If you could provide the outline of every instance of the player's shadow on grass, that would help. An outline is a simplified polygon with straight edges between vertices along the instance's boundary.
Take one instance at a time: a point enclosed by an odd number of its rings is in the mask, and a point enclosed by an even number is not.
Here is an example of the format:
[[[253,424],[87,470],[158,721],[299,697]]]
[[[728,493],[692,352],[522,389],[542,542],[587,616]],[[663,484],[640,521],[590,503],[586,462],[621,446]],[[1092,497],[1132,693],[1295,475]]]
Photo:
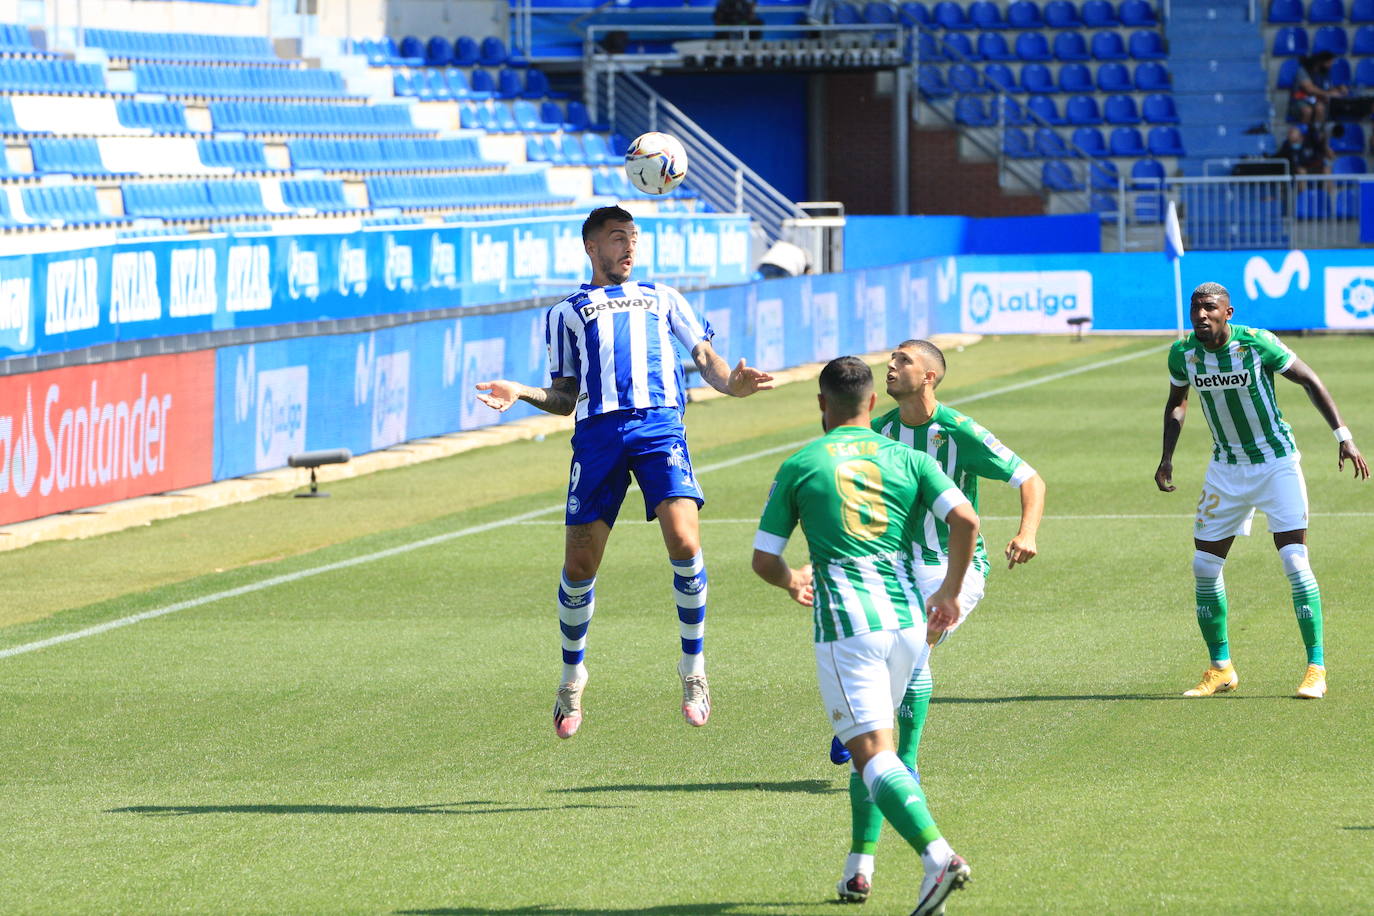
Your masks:
[[[564,793],[639,792],[707,792],[730,791],[754,791],[780,793],[825,794],[848,792],[847,788],[837,787],[827,780],[813,779],[804,779],[781,782],[726,782],[663,784],[627,784],[600,786],[585,786],[549,791]]]
[[[581,804],[529,807],[508,806],[498,802],[484,801],[388,806],[308,804],[231,804],[209,805],[140,805],[109,809],[103,813],[128,813],[154,817],[169,817],[211,814],[272,814],[276,815],[303,814],[330,814],[471,815],[541,812],[584,808],[595,809],[634,807],[627,805]]]
[[[797,902],[737,902],[678,904],[618,909],[596,908],[571,908],[553,905],[502,907],[459,906],[395,911],[398,916],[600,916],[604,914],[640,914],[644,916],[728,916],[732,914],[759,913],[788,913],[799,907],[816,905],[817,901]]]

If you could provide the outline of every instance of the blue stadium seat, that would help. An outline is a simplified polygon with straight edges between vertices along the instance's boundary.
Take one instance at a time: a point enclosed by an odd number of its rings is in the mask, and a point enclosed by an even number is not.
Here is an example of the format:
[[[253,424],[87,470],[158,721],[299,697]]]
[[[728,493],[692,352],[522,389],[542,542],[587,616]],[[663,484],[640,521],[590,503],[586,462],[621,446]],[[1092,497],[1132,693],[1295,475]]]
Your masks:
[[[1362,89],[1374,89],[1374,58],[1366,58],[1359,61],[1356,67],[1354,81],[1356,86]]]
[[[946,32],[943,37],[942,46],[943,57],[953,61],[966,61],[977,60],[978,56],[975,51],[967,34],[960,32]]]
[[[921,31],[918,37],[919,59],[924,62],[940,61],[948,59],[939,43],[938,45],[935,35],[928,31]]]
[[[1111,93],[1133,92],[1134,88],[1125,65],[1117,62],[1103,63],[1097,70],[1097,86],[1099,91]]]
[[[857,25],[863,23],[863,17],[857,5],[853,3],[840,1],[832,5],[830,13],[830,20],[832,25]]]
[[[1165,176],[1165,171],[1162,164],[1152,159],[1142,159],[1133,164],[1130,175],[1131,179],[1131,189],[1136,190],[1145,190],[1162,187]]]
[[[1158,24],[1158,19],[1154,7],[1146,0],[1123,0],[1119,8],[1119,14],[1123,25],[1129,27],[1154,26]]]
[[[1358,28],[1352,44],[1351,53],[1355,56],[1374,56],[1374,26],[1365,25]]]
[[[1023,91],[1009,67],[1001,63],[991,63],[984,68],[984,79],[991,91],[1007,93],[1019,93]]]
[[[251,172],[268,171],[271,169],[266,161],[264,146],[261,141],[245,139],[208,138],[196,140],[201,160],[206,166],[231,168],[237,171]]]
[[[472,37],[464,35],[456,38],[453,45],[452,62],[454,66],[469,68],[477,65],[480,55],[477,43]]]
[[[1023,66],[1021,73],[1021,87],[1022,91],[1034,94],[1041,93],[1052,93],[1056,91],[1056,87],[1049,70],[1043,63],[1031,63]]]
[[[1270,0],[1267,13],[1267,21],[1272,24],[1302,23],[1304,16],[1302,0]]]
[[[1032,158],[1037,155],[1030,145],[1029,141],[1025,132],[1018,128],[1008,128],[1004,133],[1002,150],[1004,155],[1011,158]]]
[[[1276,88],[1283,89],[1290,89],[1295,81],[1296,74],[1300,66],[1300,60],[1297,58],[1289,58],[1282,61],[1278,71],[1276,83]]]
[[[1086,0],[1081,9],[1081,14],[1086,27],[1096,29],[1114,27],[1120,25],[1120,21],[1112,4],[1107,0]]]
[[[917,25],[927,27],[933,25],[934,21],[929,9],[925,3],[912,0],[912,2],[903,2],[899,8],[899,16],[902,22],[909,25]]]
[[[30,142],[34,171],[41,173],[59,173],[77,175],[100,175],[109,173],[101,158],[97,140],[93,138],[65,138],[35,137]]]
[[[1069,64],[1061,67],[1059,74],[1059,91],[1067,93],[1092,93],[1094,89],[1091,75],[1086,64]]]
[[[412,97],[417,95],[417,90],[413,78],[410,73],[398,69],[393,75],[393,91],[395,95],[405,97]]]
[[[1330,219],[1332,215],[1331,200],[1325,189],[1317,186],[1309,186],[1296,193],[1294,215],[1299,221],[1309,221]]]
[[[1182,156],[1186,155],[1178,129],[1171,126],[1159,126],[1150,128],[1147,140],[1147,146],[1152,156]]]
[[[1348,185],[1338,190],[1335,203],[1335,219],[1344,221],[1358,219],[1360,214],[1360,189],[1358,185]]]
[[[519,97],[524,89],[520,72],[511,68],[503,68],[497,75],[496,97],[500,99],[513,99]]]
[[[1098,214],[1102,222],[1116,221],[1119,217],[1116,196],[1098,192],[1091,193],[1090,208],[1092,212]]]
[[[568,101],[566,109],[566,121],[569,126],[567,129],[579,131],[584,131],[591,128],[588,112],[583,102],[575,99]]]
[[[1016,37],[1014,48],[1017,59],[1026,62],[1045,62],[1051,60],[1050,48],[1044,35],[1039,32],[1024,32]]]
[[[973,28],[972,24],[968,19],[962,6],[949,0],[942,0],[933,7],[933,16],[935,24],[947,30],[965,30]]]
[[[115,222],[100,209],[94,186],[65,185],[61,186],[31,187],[21,189],[21,197],[25,210],[31,219],[42,223],[80,225]]]
[[[1044,20],[1046,27],[1054,29],[1073,29],[1082,27],[1083,23],[1076,6],[1069,0],[1052,0],[1044,7]]]
[[[1345,28],[1338,26],[1324,26],[1316,30],[1312,43],[1312,54],[1328,51],[1338,56],[1346,54],[1348,50],[1348,40]]]
[[[398,49],[402,57],[423,61],[425,54],[425,49],[423,44],[418,37],[412,36],[404,36],[401,41]]]
[[[991,112],[994,116],[994,120],[1000,118],[1002,123],[1009,127],[1029,126],[1032,122],[1026,110],[1017,100],[1008,96],[1000,96],[991,100]]]
[[[1082,34],[1076,31],[1064,31],[1056,33],[1053,44],[1053,55],[1057,60],[1065,62],[1084,61],[1089,59],[1088,49]]]
[[[1073,172],[1068,164],[1059,160],[1049,160],[1042,165],[1041,181],[1044,186],[1053,191],[1084,191],[1084,185],[1074,177]]]
[[[1094,33],[1091,43],[1091,51],[1093,58],[1099,61],[1109,61],[1124,60],[1129,56],[1120,35],[1113,31],[1099,31]]]
[[[479,47],[479,65],[485,67],[498,67],[506,63],[509,57],[505,44],[498,36],[487,36],[482,41]]]
[[[603,165],[623,165],[623,156],[612,151],[606,139],[601,133],[587,132],[582,134],[583,144],[589,158]]]
[[[1084,95],[1070,96],[1065,105],[1065,118],[1069,124],[1084,126],[1095,126],[1102,124],[1102,117],[1096,101],[1092,96]]]
[[[1007,13],[1008,27],[1016,29],[1038,29],[1044,25],[1040,7],[1032,0],[1014,0],[1008,8]]]
[[[185,110],[181,103],[171,102],[144,101],[129,99],[118,99],[115,104],[118,120],[126,127],[151,129],[154,133],[177,133],[190,132],[185,118]]]
[[[976,48],[976,52],[979,58],[989,61],[1007,61],[1015,59],[1015,55],[1010,49],[1003,35],[997,32],[983,32],[978,35]]]
[[[471,89],[471,97],[476,100],[482,100],[494,98],[496,94],[496,87],[493,79],[489,71],[482,69],[473,69],[471,73],[470,81]]]
[[[1118,182],[1119,172],[1116,164],[1108,160],[1090,162],[1089,166],[1090,184],[1093,190],[1112,192],[1118,190]]]
[[[1093,127],[1079,127],[1073,131],[1072,138],[1073,145],[1080,151],[1079,155],[1085,155],[1095,158],[1102,158],[1108,155],[1107,147],[1100,129]]]
[[[1128,50],[1130,57],[1136,60],[1162,60],[1168,56],[1159,32],[1151,30],[1140,30],[1131,33],[1128,42]]]
[[[865,5],[863,12],[863,22],[872,25],[894,24],[897,20],[897,12],[889,3],[872,0]]]
[[[1147,151],[1140,130],[1134,127],[1118,127],[1111,132],[1109,140],[1109,147],[1111,156],[1134,157],[1140,157],[1146,155]]]
[[[1153,94],[1146,96],[1143,105],[1143,120],[1150,124],[1179,124],[1180,120],[1171,96],[1163,94]]]
[[[1138,64],[1135,71],[1135,86],[1138,91],[1149,92],[1167,91],[1170,87],[1171,83],[1169,72],[1163,64],[1155,61],[1149,61]]]
[[[533,100],[539,100],[549,97],[565,97],[562,93],[554,94],[551,90],[547,76],[543,71],[530,66],[526,71],[524,88],[521,94],[522,98]]]
[[[1296,26],[1280,28],[1274,38],[1272,55],[1282,57],[1300,57],[1308,54],[1308,34],[1304,28]]]
[[[1349,61],[1344,58],[1339,58],[1333,61],[1332,67],[1328,75],[1328,81],[1332,87],[1350,87],[1353,81]]]
[[[1140,123],[1141,118],[1133,97],[1128,95],[1118,94],[1107,97],[1104,106],[1104,119],[1108,124],[1117,125],[1134,125]]]
[[[566,133],[562,135],[560,143],[562,158],[567,165],[582,166],[589,166],[594,164],[588,155],[577,133]]]
[[[1151,224],[1163,222],[1166,208],[1165,196],[1161,194],[1143,194],[1136,197],[1135,204],[1135,222],[1143,224]]]
[[[425,62],[427,66],[438,67],[447,66],[453,63],[454,59],[453,47],[446,38],[437,35],[431,37],[425,45]]]
[[[927,64],[919,66],[918,73],[918,86],[920,91],[925,97],[935,100],[949,97],[952,93],[939,69],[932,65]]]
[[[970,96],[966,96],[957,100],[955,107],[955,119],[958,123],[974,127],[982,127],[991,126],[996,123],[995,119],[989,114],[982,99]]]
[[[1308,23],[1343,23],[1346,18],[1343,0],[1311,0],[1308,10],[1307,19]]]
[[[1073,155],[1068,148],[1063,139],[1057,132],[1050,128],[1037,128],[1034,134],[1034,148],[1037,156],[1052,158],[1064,158]]]
[[[543,121],[538,110],[532,101],[525,99],[519,99],[512,104],[512,113],[518,128],[525,133],[552,132],[562,125],[549,124]]]
[[[1332,135],[1329,142],[1330,148],[1334,153],[1352,153],[1361,154],[1365,149],[1365,134],[1360,124],[1356,123],[1341,124],[1341,136]]]
[[[1035,118],[1039,120],[1034,123],[1043,123],[1055,126],[1061,126],[1067,123],[1061,115],[1053,98],[1045,95],[1037,95],[1030,98],[1027,103],[1027,111]]]
[[[297,210],[312,210],[323,213],[348,211],[356,208],[351,208],[344,197],[342,182],[338,180],[320,179],[302,179],[281,182],[282,201]]]
[[[1346,155],[1335,159],[1331,167],[1332,174],[1364,174],[1368,172],[1367,163],[1362,155]]]
[[[1007,28],[1007,24],[1002,16],[1000,7],[988,0],[977,0],[969,6],[969,19],[975,28],[981,30],[998,30]]]
[[[1353,23],[1374,23],[1374,0],[1352,0],[1349,21]]]
[[[950,89],[956,93],[963,94],[980,94],[986,91],[983,85],[978,72],[975,68],[967,64],[954,64],[948,70],[948,84]]]

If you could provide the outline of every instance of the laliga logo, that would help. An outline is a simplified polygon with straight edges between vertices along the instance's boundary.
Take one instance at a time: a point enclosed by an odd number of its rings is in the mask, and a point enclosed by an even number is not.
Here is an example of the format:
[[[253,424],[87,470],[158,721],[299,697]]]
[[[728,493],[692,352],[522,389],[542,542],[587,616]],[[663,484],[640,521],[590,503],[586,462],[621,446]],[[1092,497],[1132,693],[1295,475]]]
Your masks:
[[[355,406],[359,406],[368,402],[372,387],[373,371],[376,363],[375,342],[375,335],[369,334],[366,344],[359,343],[356,353],[355,362],[355,376],[354,399]]]
[[[361,246],[349,246],[347,239],[340,240],[338,263],[338,287],[340,294],[348,296],[351,292],[361,296],[365,294],[368,284],[368,274],[365,248]]]
[[[255,358],[255,347],[249,346],[245,357],[242,353],[236,358],[235,373],[235,418],[237,422],[243,422],[248,418],[255,398],[256,377]]]
[[[986,284],[980,283],[974,286],[970,294],[969,303],[970,316],[976,323],[981,324],[987,322],[991,316],[994,305],[990,291]],[[937,278],[939,282],[943,285],[943,278]],[[941,298],[945,298],[942,285]]]
[[[26,405],[19,426],[17,443],[12,439],[14,418],[0,415],[0,493],[6,493],[12,485],[16,495],[21,498],[26,497],[32,489],[37,478],[38,450],[32,401],[32,389],[28,388],[26,394]]]
[[[318,258],[315,252],[302,250],[293,238],[288,249],[288,295],[293,299],[304,297],[313,300],[319,296],[319,279]]]
[[[1347,284],[1342,293],[1342,306],[1344,310],[1356,319],[1366,319],[1374,315],[1374,279],[1367,277],[1357,277]]]
[[[1281,266],[1277,272],[1273,271],[1263,257],[1256,256],[1249,259],[1244,269],[1243,280],[1246,293],[1252,301],[1258,299],[1261,289],[1267,298],[1278,299],[1283,297],[1288,293],[1292,280],[1296,276],[1298,290],[1308,290],[1310,276],[1309,263],[1304,252],[1292,249],[1284,259]]]
[[[403,292],[410,292],[413,288],[413,253],[411,247],[397,244],[393,236],[388,234],[385,238],[385,269],[384,280],[387,290],[394,290],[399,287]]]

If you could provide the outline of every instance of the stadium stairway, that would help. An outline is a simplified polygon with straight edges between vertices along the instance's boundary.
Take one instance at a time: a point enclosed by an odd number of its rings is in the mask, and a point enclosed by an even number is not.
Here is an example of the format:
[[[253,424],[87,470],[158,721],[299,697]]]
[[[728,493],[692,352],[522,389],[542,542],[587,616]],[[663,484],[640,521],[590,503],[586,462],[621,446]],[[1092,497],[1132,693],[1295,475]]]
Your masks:
[[[1172,0],[1172,14],[1165,29],[1169,44],[1169,63],[1174,79],[1174,98],[1181,121],[1180,132],[1187,155],[1179,164],[1183,175],[1203,175],[1208,161],[1270,155],[1277,146],[1268,131],[1271,112],[1263,63],[1264,49],[1259,23],[1247,21],[1248,0]],[[1213,163],[1211,174],[1229,174],[1229,164]]]

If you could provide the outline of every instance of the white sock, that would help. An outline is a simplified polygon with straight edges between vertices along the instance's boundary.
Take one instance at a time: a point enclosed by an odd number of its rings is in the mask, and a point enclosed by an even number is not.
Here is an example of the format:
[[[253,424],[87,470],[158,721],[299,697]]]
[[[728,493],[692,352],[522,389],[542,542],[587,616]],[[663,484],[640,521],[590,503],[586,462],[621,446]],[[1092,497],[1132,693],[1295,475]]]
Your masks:
[[[942,837],[936,839],[927,846],[926,850],[920,854],[927,874],[937,873],[947,865],[954,852],[946,840]]]
[[[875,857],[871,854],[849,853],[847,859],[843,877],[846,881],[858,874],[871,878],[873,873]]]
[[[574,665],[565,664],[562,665],[562,679],[560,684],[576,682],[586,679],[587,675],[587,671],[585,664],[581,663]]]

